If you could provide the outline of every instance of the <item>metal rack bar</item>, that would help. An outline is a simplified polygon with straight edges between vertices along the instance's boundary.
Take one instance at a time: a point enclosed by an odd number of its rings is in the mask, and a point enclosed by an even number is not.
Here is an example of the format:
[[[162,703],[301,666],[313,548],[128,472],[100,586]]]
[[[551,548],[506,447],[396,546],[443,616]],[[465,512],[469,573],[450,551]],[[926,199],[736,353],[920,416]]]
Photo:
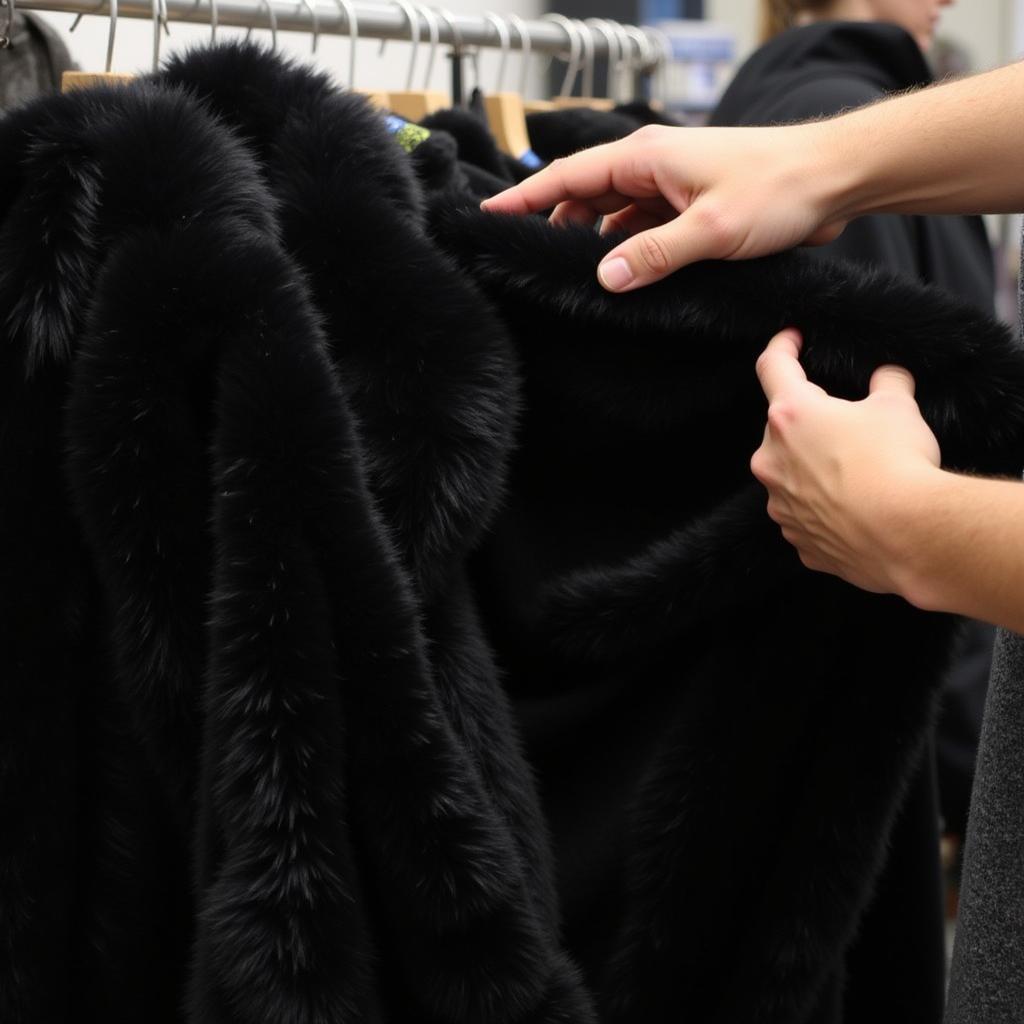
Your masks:
[[[269,28],[268,10],[272,4],[277,30],[312,33],[315,13],[320,33],[349,35],[349,28],[343,5],[316,0],[216,0],[218,26]],[[395,4],[353,0],[359,38],[411,40],[412,30],[405,12]],[[439,42],[450,45],[457,43],[464,47],[501,47],[503,42],[495,25],[481,16],[453,14],[439,20]],[[569,49],[569,34],[565,28],[551,21],[532,20],[521,22],[529,35],[531,51],[562,55]],[[15,0],[15,6],[20,9],[104,16],[110,15],[110,0]],[[168,21],[209,25],[211,7],[209,0],[162,0]],[[153,18],[153,0],[117,0],[117,16],[149,20]],[[594,56],[607,57],[609,53],[608,39],[594,33]],[[523,49],[523,40],[517,29],[504,44],[513,49]],[[419,12],[420,39],[426,38],[430,26]],[[644,58],[637,45],[636,59]]]

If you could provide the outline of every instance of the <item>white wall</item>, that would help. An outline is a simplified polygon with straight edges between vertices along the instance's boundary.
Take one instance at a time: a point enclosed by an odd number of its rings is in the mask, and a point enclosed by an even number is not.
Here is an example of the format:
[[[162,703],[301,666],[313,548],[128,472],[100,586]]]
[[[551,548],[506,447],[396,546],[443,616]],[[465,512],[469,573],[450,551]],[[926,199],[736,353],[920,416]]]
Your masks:
[[[357,51],[357,86],[369,89],[404,88],[412,43],[389,40],[383,58],[379,54],[379,40],[359,40]],[[61,32],[82,70],[103,70],[107,46],[108,20],[102,16],[86,16],[72,35],[69,30],[74,19],[71,14],[40,13]],[[278,32],[278,50],[332,72],[344,85],[348,74],[349,46],[347,39],[334,35],[320,35],[317,56],[311,56],[311,35]],[[121,17],[117,25],[113,70],[128,72],[146,71],[152,66],[153,31],[151,22]],[[449,0],[451,8],[461,14],[514,12],[527,19],[538,17],[542,0]],[[161,43],[161,55],[209,41],[209,28],[171,21],[169,38],[164,36]],[[450,71],[444,48],[439,46],[429,87],[447,92],[450,82]],[[493,88],[498,65],[499,50],[481,52],[480,63],[484,88]],[[428,44],[425,38],[419,46],[416,64],[416,87],[420,89],[426,68]],[[508,60],[506,88],[512,88],[519,78],[519,54],[511,54]],[[535,95],[542,79],[544,59],[535,56],[531,61],[532,90]],[[244,29],[218,28],[217,40],[244,37]],[[270,44],[270,31],[255,31],[253,36]]]

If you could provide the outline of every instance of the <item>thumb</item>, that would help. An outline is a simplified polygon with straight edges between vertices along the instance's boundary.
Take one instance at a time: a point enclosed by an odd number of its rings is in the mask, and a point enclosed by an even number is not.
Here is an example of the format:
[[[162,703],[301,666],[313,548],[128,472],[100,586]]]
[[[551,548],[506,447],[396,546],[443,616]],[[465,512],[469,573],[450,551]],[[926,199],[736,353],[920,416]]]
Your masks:
[[[598,277],[603,287],[612,292],[630,291],[655,282],[689,263],[715,256],[706,232],[700,230],[699,217],[691,207],[677,217],[668,222],[636,234],[612,250],[602,261],[598,269]]]
[[[915,381],[911,373],[905,368],[895,365],[882,365],[877,368],[872,375],[869,385],[869,394],[884,392],[903,394],[913,398],[915,392]]]

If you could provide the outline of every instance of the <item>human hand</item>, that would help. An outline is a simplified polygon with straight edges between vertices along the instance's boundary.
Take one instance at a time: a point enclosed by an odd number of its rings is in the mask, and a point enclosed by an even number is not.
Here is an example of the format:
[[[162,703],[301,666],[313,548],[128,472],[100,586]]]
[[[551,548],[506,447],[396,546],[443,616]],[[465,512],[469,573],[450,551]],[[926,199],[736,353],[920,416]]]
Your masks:
[[[768,419],[763,442],[750,461],[753,474],[768,490],[768,512],[808,568],[832,573],[865,590],[907,595],[916,585],[916,534],[928,520],[928,490],[940,463],[939,445],[914,402],[914,379],[900,366],[880,366],[871,377],[869,397],[855,403],[836,399],[808,380],[799,361],[801,338],[795,330],[786,330],[775,336],[757,362],[757,373],[769,402]]]
[[[602,233],[625,231],[632,236],[605,256],[598,270],[599,281],[610,291],[628,291],[656,281],[684,265],[701,259],[748,259],[803,243],[821,244],[837,237],[845,223],[838,211],[842,172],[828,165],[832,149],[823,135],[826,125],[814,124],[771,128],[676,128],[648,125],[624,139],[558,160],[518,185],[481,204],[489,212],[524,214],[554,207],[551,222],[593,225],[603,215]]]

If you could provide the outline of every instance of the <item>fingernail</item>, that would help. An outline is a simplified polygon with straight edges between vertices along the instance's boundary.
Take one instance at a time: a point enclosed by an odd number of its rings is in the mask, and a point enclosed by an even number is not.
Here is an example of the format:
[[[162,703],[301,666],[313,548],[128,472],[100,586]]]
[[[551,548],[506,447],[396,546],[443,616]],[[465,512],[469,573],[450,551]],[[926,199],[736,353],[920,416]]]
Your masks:
[[[603,287],[610,291],[621,291],[633,282],[634,276],[627,260],[621,257],[617,257],[600,264],[598,271],[598,277]]]

